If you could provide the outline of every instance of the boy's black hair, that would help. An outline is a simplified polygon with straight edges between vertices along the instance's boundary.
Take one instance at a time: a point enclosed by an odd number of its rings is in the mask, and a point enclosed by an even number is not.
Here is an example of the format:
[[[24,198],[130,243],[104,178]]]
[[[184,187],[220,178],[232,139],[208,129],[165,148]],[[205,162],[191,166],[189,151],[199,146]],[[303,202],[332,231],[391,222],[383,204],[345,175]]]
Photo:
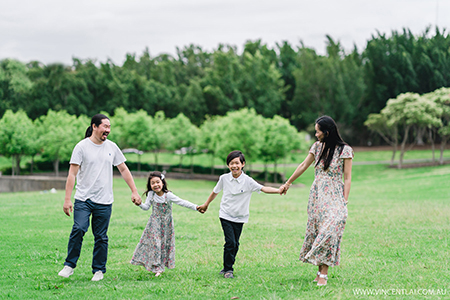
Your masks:
[[[237,150],[234,151],[230,152],[227,157],[227,158],[226,162],[228,166],[230,162],[234,159],[238,157],[239,157],[241,163],[245,164],[245,159],[244,155],[241,151]]]
[[[167,185],[167,183],[164,175],[164,179],[162,173],[158,171],[152,171],[154,172],[150,172],[148,177],[147,184],[147,190],[143,193],[147,196],[150,191],[152,191],[150,182],[153,177],[156,177],[160,178],[163,184],[162,190],[164,193],[168,193],[169,191]]]

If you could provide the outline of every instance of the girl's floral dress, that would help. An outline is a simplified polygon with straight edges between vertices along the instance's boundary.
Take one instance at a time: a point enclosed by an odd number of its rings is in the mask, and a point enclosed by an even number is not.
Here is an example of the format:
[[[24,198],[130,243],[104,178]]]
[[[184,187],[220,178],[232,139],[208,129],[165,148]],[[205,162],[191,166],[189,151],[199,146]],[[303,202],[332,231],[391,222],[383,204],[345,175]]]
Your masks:
[[[323,171],[323,160],[315,167],[315,178],[310,191],[308,206],[308,218],[305,239],[300,254],[300,260],[309,263],[320,266],[324,264],[330,266],[335,266],[339,265],[340,255],[340,245],[348,213],[343,191],[344,185],[343,181],[344,165],[344,158],[354,158],[353,149],[346,144],[343,148],[338,146],[335,151],[328,170]],[[314,143],[309,152],[315,156],[315,164],[319,158],[322,146],[321,142]]]
[[[147,270],[155,273],[160,272],[164,272],[165,268],[173,269],[175,266],[175,242],[174,227],[172,215],[172,202],[182,206],[195,210],[197,206],[191,202],[181,199],[170,192],[166,193],[162,196],[159,196],[152,191],[148,195],[145,203],[139,205],[143,210],[147,210],[153,205],[152,213],[131,260],[131,264],[144,266]]]

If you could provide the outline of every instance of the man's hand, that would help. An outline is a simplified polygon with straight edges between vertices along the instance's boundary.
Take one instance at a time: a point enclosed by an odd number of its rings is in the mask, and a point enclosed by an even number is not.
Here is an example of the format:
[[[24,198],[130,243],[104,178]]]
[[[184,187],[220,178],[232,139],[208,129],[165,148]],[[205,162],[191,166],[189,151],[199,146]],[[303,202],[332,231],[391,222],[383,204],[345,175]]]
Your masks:
[[[73,206],[71,200],[69,199],[64,201],[63,210],[66,215],[70,217],[70,214],[73,210]]]
[[[142,203],[142,200],[140,196],[137,191],[132,193],[131,199],[134,204],[138,206]]]

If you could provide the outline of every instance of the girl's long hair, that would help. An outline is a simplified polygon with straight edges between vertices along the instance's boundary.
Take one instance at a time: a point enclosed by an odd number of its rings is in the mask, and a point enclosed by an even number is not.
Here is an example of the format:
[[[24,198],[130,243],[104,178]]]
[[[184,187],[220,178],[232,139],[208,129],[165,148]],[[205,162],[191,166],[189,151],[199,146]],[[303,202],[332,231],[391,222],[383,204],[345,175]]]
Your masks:
[[[324,167],[322,168],[326,171],[329,167],[333,157],[333,156],[337,146],[340,154],[346,144],[342,139],[339,133],[337,126],[335,122],[331,117],[327,116],[321,116],[315,122],[324,135],[322,143],[322,147],[319,158],[316,163],[316,167],[323,159]]]
[[[151,185],[151,180],[153,177],[157,177],[160,178],[163,184],[162,191],[165,193],[169,192],[168,188],[167,187],[167,183],[165,179],[165,177],[161,172],[157,171],[152,171],[154,172],[150,172],[148,176],[147,186],[147,190],[144,192],[145,196],[148,196],[148,194],[151,190],[152,192]]]
[[[90,126],[87,129],[85,133],[85,138],[87,138],[91,136],[93,131],[93,129],[92,125],[95,124],[98,128],[102,122],[103,119],[109,119],[106,115],[102,114],[97,114],[92,117]]]

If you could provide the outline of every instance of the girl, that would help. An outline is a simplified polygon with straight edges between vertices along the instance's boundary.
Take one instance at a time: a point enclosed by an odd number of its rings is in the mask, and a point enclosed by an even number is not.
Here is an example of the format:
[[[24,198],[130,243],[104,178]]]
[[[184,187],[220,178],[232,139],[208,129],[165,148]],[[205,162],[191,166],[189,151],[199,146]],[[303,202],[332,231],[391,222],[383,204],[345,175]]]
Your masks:
[[[287,181],[280,189],[282,194],[286,193],[290,185],[315,161],[315,179],[310,190],[308,206],[308,219],[305,237],[300,256],[301,261],[318,266],[318,272],[314,280],[319,287],[327,284],[329,266],[337,266],[340,262],[340,245],[348,213],[347,206],[351,183],[351,178],[353,151],[341,138],[335,121],[330,116],[322,116],[316,120],[315,129],[318,141],[314,143],[305,159]]]
[[[141,209],[147,210],[153,205],[152,213],[145,229],[132,257],[131,264],[144,266],[149,271],[155,273],[155,276],[160,276],[166,267],[170,269],[175,268],[175,245],[174,228],[172,214],[172,202],[195,211],[199,207],[188,201],[181,199],[168,190],[164,174],[160,172],[156,171],[149,174],[147,185],[147,191],[144,193],[147,197],[145,203],[139,205]]]

